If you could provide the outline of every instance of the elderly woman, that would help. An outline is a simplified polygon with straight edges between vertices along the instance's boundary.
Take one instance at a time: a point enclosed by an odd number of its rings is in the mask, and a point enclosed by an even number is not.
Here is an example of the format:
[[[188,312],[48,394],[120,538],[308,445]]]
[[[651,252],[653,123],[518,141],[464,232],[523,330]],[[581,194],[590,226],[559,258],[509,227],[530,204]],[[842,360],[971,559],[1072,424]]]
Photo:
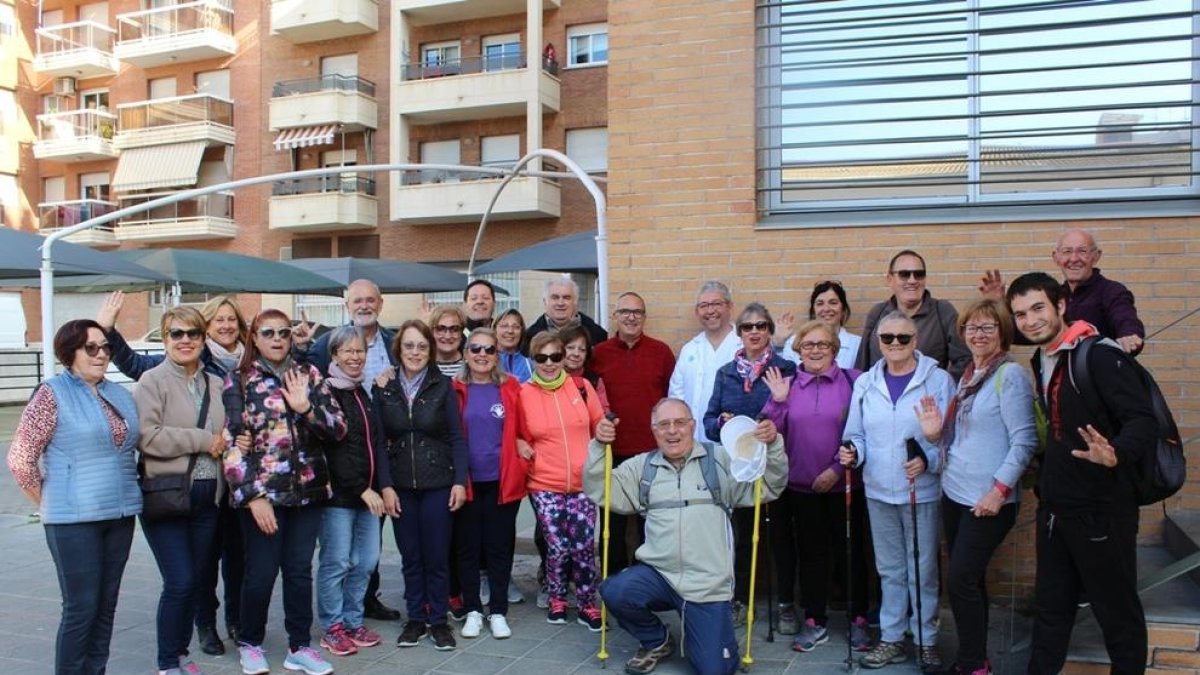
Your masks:
[[[90,320],[68,321],[54,336],[54,353],[65,371],[39,385],[23,411],[8,453],[8,465],[24,495],[39,509],[49,549],[56,567],[63,604],[54,655],[56,673],[102,673],[106,667],[120,585],[132,542],[134,518],[142,509],[142,496],[138,485],[135,453],[140,423],[134,400],[124,388],[105,380],[111,349],[100,325]]]
[[[770,397],[770,390],[764,376],[769,368],[777,369],[783,378],[795,375],[795,365],[774,352],[772,345],[775,323],[766,307],[756,302],[746,306],[739,315],[735,326],[743,346],[735,352],[734,360],[718,369],[712,394],[703,421],[707,438],[714,443],[720,443],[720,428],[734,416],[758,417]],[[754,515],[752,508],[734,509],[735,549],[734,553],[735,585],[732,608],[735,627],[744,624],[749,596],[750,569]]]
[[[772,535],[779,585],[779,632],[794,635],[793,649],[804,653],[827,641],[827,589],[832,559],[847,564],[836,543],[845,538],[846,506],[844,497],[846,474],[836,457],[859,371],[839,367],[833,356],[839,353],[838,326],[814,319],[799,327],[790,343],[801,359],[801,367],[790,381],[773,368],[766,371],[765,379],[772,395],[763,411],[784,437],[789,461],[788,487],[773,507]],[[855,649],[864,650],[870,646],[866,617],[866,571],[860,538],[853,541],[849,571],[853,595],[850,599],[851,641]],[[866,511],[860,479],[852,481],[851,489],[858,493],[851,503],[852,531],[861,533]],[[806,616],[803,626],[799,626],[793,604],[797,565]]]
[[[522,384],[529,381],[532,377],[532,363],[528,357],[521,353],[520,349],[526,329],[525,322],[520,312],[515,309],[508,309],[494,321],[492,327],[496,334],[499,350],[498,356],[502,369]]]
[[[379,645],[381,637],[364,625],[364,596],[370,576],[380,557],[379,518],[385,513],[398,516],[397,496],[392,487],[383,431],[364,386],[367,346],[361,331],[352,325],[333,329],[327,342],[330,359],[326,383],[345,416],[347,432],[343,442],[326,447],[325,452],[333,495],[322,515],[317,592],[318,619],[325,632],[319,644],[333,655],[342,656],[356,653],[358,649]]]
[[[880,616],[881,639],[860,661],[865,668],[877,668],[907,660],[907,653],[902,642],[906,628],[919,638],[919,663],[924,669],[939,670],[942,663],[936,650],[938,587],[938,509],[940,490],[937,475],[944,463],[939,446],[925,439],[916,411],[925,396],[942,411],[952,397],[953,380],[934,360],[917,351],[919,341],[916,323],[902,312],[896,311],[883,316],[873,338],[884,357],[856,381],[839,457],[844,466],[862,466],[876,565],[882,588]],[[909,572],[914,559],[914,528],[919,541],[919,586]],[[909,494],[915,488],[915,524]],[[909,447],[919,451],[910,457]]]
[[[602,408],[607,412],[610,408],[605,385],[603,379],[591,368],[593,349],[588,332],[581,326],[575,326],[558,332],[565,346],[564,368],[577,387],[583,392],[582,382],[586,380],[591,385],[599,398]]]
[[[487,623],[494,638],[503,639],[512,636],[506,617],[508,607],[507,592],[511,577],[517,516],[521,501],[527,495],[525,464],[518,456],[516,446],[519,412],[520,384],[500,368],[496,334],[489,328],[475,328],[467,340],[467,362],[452,383],[459,400],[468,448],[468,467],[474,497],[457,513],[454,527],[459,575],[463,582],[464,605],[467,612],[461,633],[464,638],[479,637],[484,619],[480,594],[481,570],[490,588]],[[481,552],[486,563],[481,564]]]
[[[402,558],[408,619],[396,643],[400,647],[415,647],[428,634],[437,650],[453,650],[457,644],[447,622],[452,515],[466,500],[468,450],[463,435],[458,401],[449,380],[432,361],[435,339],[428,326],[417,319],[402,323],[392,346],[394,359],[401,366],[378,377],[372,395],[385,433],[392,481],[400,501],[399,516],[393,519],[395,539]],[[460,322],[457,329],[460,341],[462,327]]]
[[[251,322],[251,338],[238,369],[225,380],[226,442],[224,473],[229,486],[232,505],[239,510],[245,549],[245,575],[242,587],[239,654],[244,674],[271,672],[263,648],[268,609],[276,576],[282,572],[284,612],[289,648],[283,668],[314,674],[332,672],[332,668],[310,644],[312,620],[312,560],[323,517],[323,504],[331,495],[324,451],[346,437],[346,422],[341,410],[315,366],[294,364],[291,355],[291,321],[280,309],[264,309]]]
[[[986,675],[991,669],[986,657],[989,600],[985,583],[986,569],[994,552],[1012,528],[1018,511],[1019,481],[1031,459],[1037,444],[1032,382],[1024,367],[1014,363],[1008,352],[1014,336],[1012,318],[1000,301],[986,299],[972,302],[961,315],[957,326],[973,356],[943,417],[933,397],[922,398],[920,420],[924,436],[947,452],[942,478],[942,520],[949,553],[948,592],[959,640],[952,672]]]
[[[844,326],[851,316],[851,312],[846,293],[840,281],[826,280],[815,284],[811,293],[808,314],[809,321],[819,320],[835,332],[839,346],[833,357],[837,364],[842,369],[854,368],[861,342],[861,337],[846,330]],[[800,366],[803,357],[795,346],[795,335],[790,335],[780,351],[781,355]],[[790,320],[786,324],[781,317],[780,321],[781,327],[790,331]]]
[[[148,508],[142,518],[142,528],[156,561],[163,581],[157,612],[157,660],[160,673],[198,672],[197,668],[187,659],[195,607],[204,571],[217,540],[218,516],[224,489],[220,462],[225,446],[224,431],[225,415],[220,399],[222,379],[202,369],[200,359],[204,349],[205,319],[192,307],[175,307],[164,312],[160,324],[167,359],[144,373],[134,393],[141,423],[139,444],[144,477],[148,480],[169,476],[184,476],[189,490],[190,512],[162,519]]]
[[[435,357],[436,367],[445,378],[450,379],[459,372],[464,361],[463,347],[464,339],[463,329],[466,323],[466,316],[457,305],[440,305],[431,312],[428,324],[434,336],[435,344]]]
[[[530,353],[535,365],[535,374],[531,381],[523,386],[520,395],[521,426],[517,443],[519,454],[529,462],[527,485],[536,516],[547,542],[546,580],[549,595],[547,622],[564,625],[567,621],[567,564],[576,589],[578,608],[577,621],[595,633],[601,629],[600,611],[596,599],[597,566],[595,556],[594,533],[597,520],[596,506],[582,490],[582,469],[596,426],[605,416],[596,391],[584,380],[581,389],[572,383],[564,368],[565,346],[559,335],[544,331],[534,336],[530,344]]]

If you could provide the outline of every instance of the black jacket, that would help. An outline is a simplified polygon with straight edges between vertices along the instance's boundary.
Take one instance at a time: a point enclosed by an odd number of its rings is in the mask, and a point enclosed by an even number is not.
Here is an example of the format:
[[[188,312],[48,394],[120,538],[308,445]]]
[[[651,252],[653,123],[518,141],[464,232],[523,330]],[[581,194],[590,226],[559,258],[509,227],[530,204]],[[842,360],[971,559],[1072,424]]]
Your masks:
[[[588,334],[592,349],[609,338],[607,331],[584,313],[580,312],[578,314],[580,325]],[[529,356],[529,345],[533,336],[551,329],[548,319],[544,313],[533,324],[529,326],[524,334],[520,350],[522,354]]]
[[[439,372],[435,364],[428,366],[411,408],[398,378],[391,379],[385,387],[374,386],[372,397],[386,437],[388,457],[394,488],[399,489],[433,489],[466,484],[468,458],[465,438],[462,432],[458,400],[449,380]]]
[[[325,452],[333,495],[327,505],[348,508],[361,508],[365,506],[360,495],[369,487],[380,490],[393,484],[387,459],[386,439],[372,402],[361,386],[354,389],[329,388],[341,407],[347,424],[347,434],[342,441],[327,445]]]

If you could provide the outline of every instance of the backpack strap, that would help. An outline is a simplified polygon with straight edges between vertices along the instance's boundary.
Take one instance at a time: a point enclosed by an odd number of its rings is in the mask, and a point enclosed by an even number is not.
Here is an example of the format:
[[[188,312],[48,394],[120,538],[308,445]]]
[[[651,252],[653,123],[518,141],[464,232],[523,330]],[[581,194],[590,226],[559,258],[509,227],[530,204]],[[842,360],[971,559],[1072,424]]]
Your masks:
[[[708,442],[701,443],[707,453],[700,457],[701,469],[710,497],[685,500],[666,500],[650,502],[650,490],[659,467],[654,461],[661,456],[661,450],[655,450],[647,454],[639,484],[639,503],[638,514],[644,518],[650,509],[681,508],[694,505],[714,504],[722,509],[728,516],[732,509],[725,503],[721,491],[714,445]]]
[[[1094,345],[1103,338],[1096,336],[1082,339],[1074,349],[1070,350],[1067,363],[1068,369],[1068,378],[1074,391],[1080,396],[1088,413],[1092,418],[1094,424],[1100,427],[1101,432],[1107,436],[1111,436],[1111,425],[1109,421],[1109,416],[1105,414],[1106,406],[1100,397],[1090,374],[1090,354]]]

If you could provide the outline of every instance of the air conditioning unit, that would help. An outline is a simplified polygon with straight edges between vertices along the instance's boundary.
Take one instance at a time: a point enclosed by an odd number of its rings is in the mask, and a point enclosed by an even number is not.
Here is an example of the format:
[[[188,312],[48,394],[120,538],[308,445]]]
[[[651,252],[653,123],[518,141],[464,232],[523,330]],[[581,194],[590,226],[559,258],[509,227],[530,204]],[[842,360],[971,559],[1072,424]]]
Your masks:
[[[54,79],[53,86],[55,95],[62,96],[74,96],[76,93],[76,79],[72,77],[60,77]]]

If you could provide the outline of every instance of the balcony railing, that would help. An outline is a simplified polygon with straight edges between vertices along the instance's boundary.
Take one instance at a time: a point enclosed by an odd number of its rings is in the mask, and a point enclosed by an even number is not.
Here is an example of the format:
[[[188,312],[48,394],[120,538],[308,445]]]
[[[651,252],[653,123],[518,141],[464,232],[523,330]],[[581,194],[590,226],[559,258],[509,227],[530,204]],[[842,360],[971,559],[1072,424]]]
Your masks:
[[[445,60],[435,63],[412,63],[403,65],[403,80],[408,81],[460,75],[521,69],[527,67],[526,54],[522,53]],[[542,58],[542,69],[552,75],[558,75],[558,61]]]
[[[43,231],[60,229],[76,225],[87,220],[113,212],[117,209],[117,205],[111,202],[90,199],[43,203],[39,204],[39,229]],[[111,232],[112,228],[111,223],[93,229]]]
[[[462,171],[451,171],[426,169],[401,172],[400,184],[405,186],[446,183],[453,183],[491,179],[501,179],[501,175],[489,173],[478,173]],[[490,162],[484,165],[496,168],[508,168],[517,163],[518,158],[514,158],[510,161],[504,162]],[[559,172],[563,169],[551,161],[542,160],[542,170],[549,172]],[[542,179],[558,183],[558,179],[548,178]]]
[[[307,194],[337,193],[348,194],[361,194],[371,196],[376,196],[376,180],[364,177],[330,176],[322,176],[300,179],[277,181],[272,184],[272,196],[287,196]]]
[[[197,123],[208,123],[233,127],[233,103],[228,100],[216,97],[210,94],[196,94],[187,96],[150,100],[118,106],[120,128],[122,132]]]
[[[220,192],[195,197],[170,204],[164,205],[118,220],[118,226],[150,223],[162,221],[174,221],[197,220],[207,218],[220,218],[233,219],[233,192]],[[121,209],[151,201],[175,193],[171,192],[147,193],[120,198]]]
[[[233,12],[231,8],[222,3],[209,0],[168,6],[122,14],[118,16],[119,28],[118,39],[120,43],[147,41],[207,30],[213,30],[229,35],[233,35]]]
[[[290,95],[310,93],[325,91],[339,91],[356,92],[371,97],[375,97],[376,87],[375,83],[360,77],[334,74],[311,78],[298,79],[276,82],[273,88],[272,97],[276,98]]]
[[[93,109],[84,109],[38,115],[38,140],[42,142],[67,141],[92,137],[99,137],[105,139],[112,139],[117,125],[117,115]]]
[[[92,50],[107,54],[112,54],[116,31],[105,25],[92,21],[84,21],[39,28],[36,32],[37,38],[37,56],[42,57],[59,56],[81,51]]]

